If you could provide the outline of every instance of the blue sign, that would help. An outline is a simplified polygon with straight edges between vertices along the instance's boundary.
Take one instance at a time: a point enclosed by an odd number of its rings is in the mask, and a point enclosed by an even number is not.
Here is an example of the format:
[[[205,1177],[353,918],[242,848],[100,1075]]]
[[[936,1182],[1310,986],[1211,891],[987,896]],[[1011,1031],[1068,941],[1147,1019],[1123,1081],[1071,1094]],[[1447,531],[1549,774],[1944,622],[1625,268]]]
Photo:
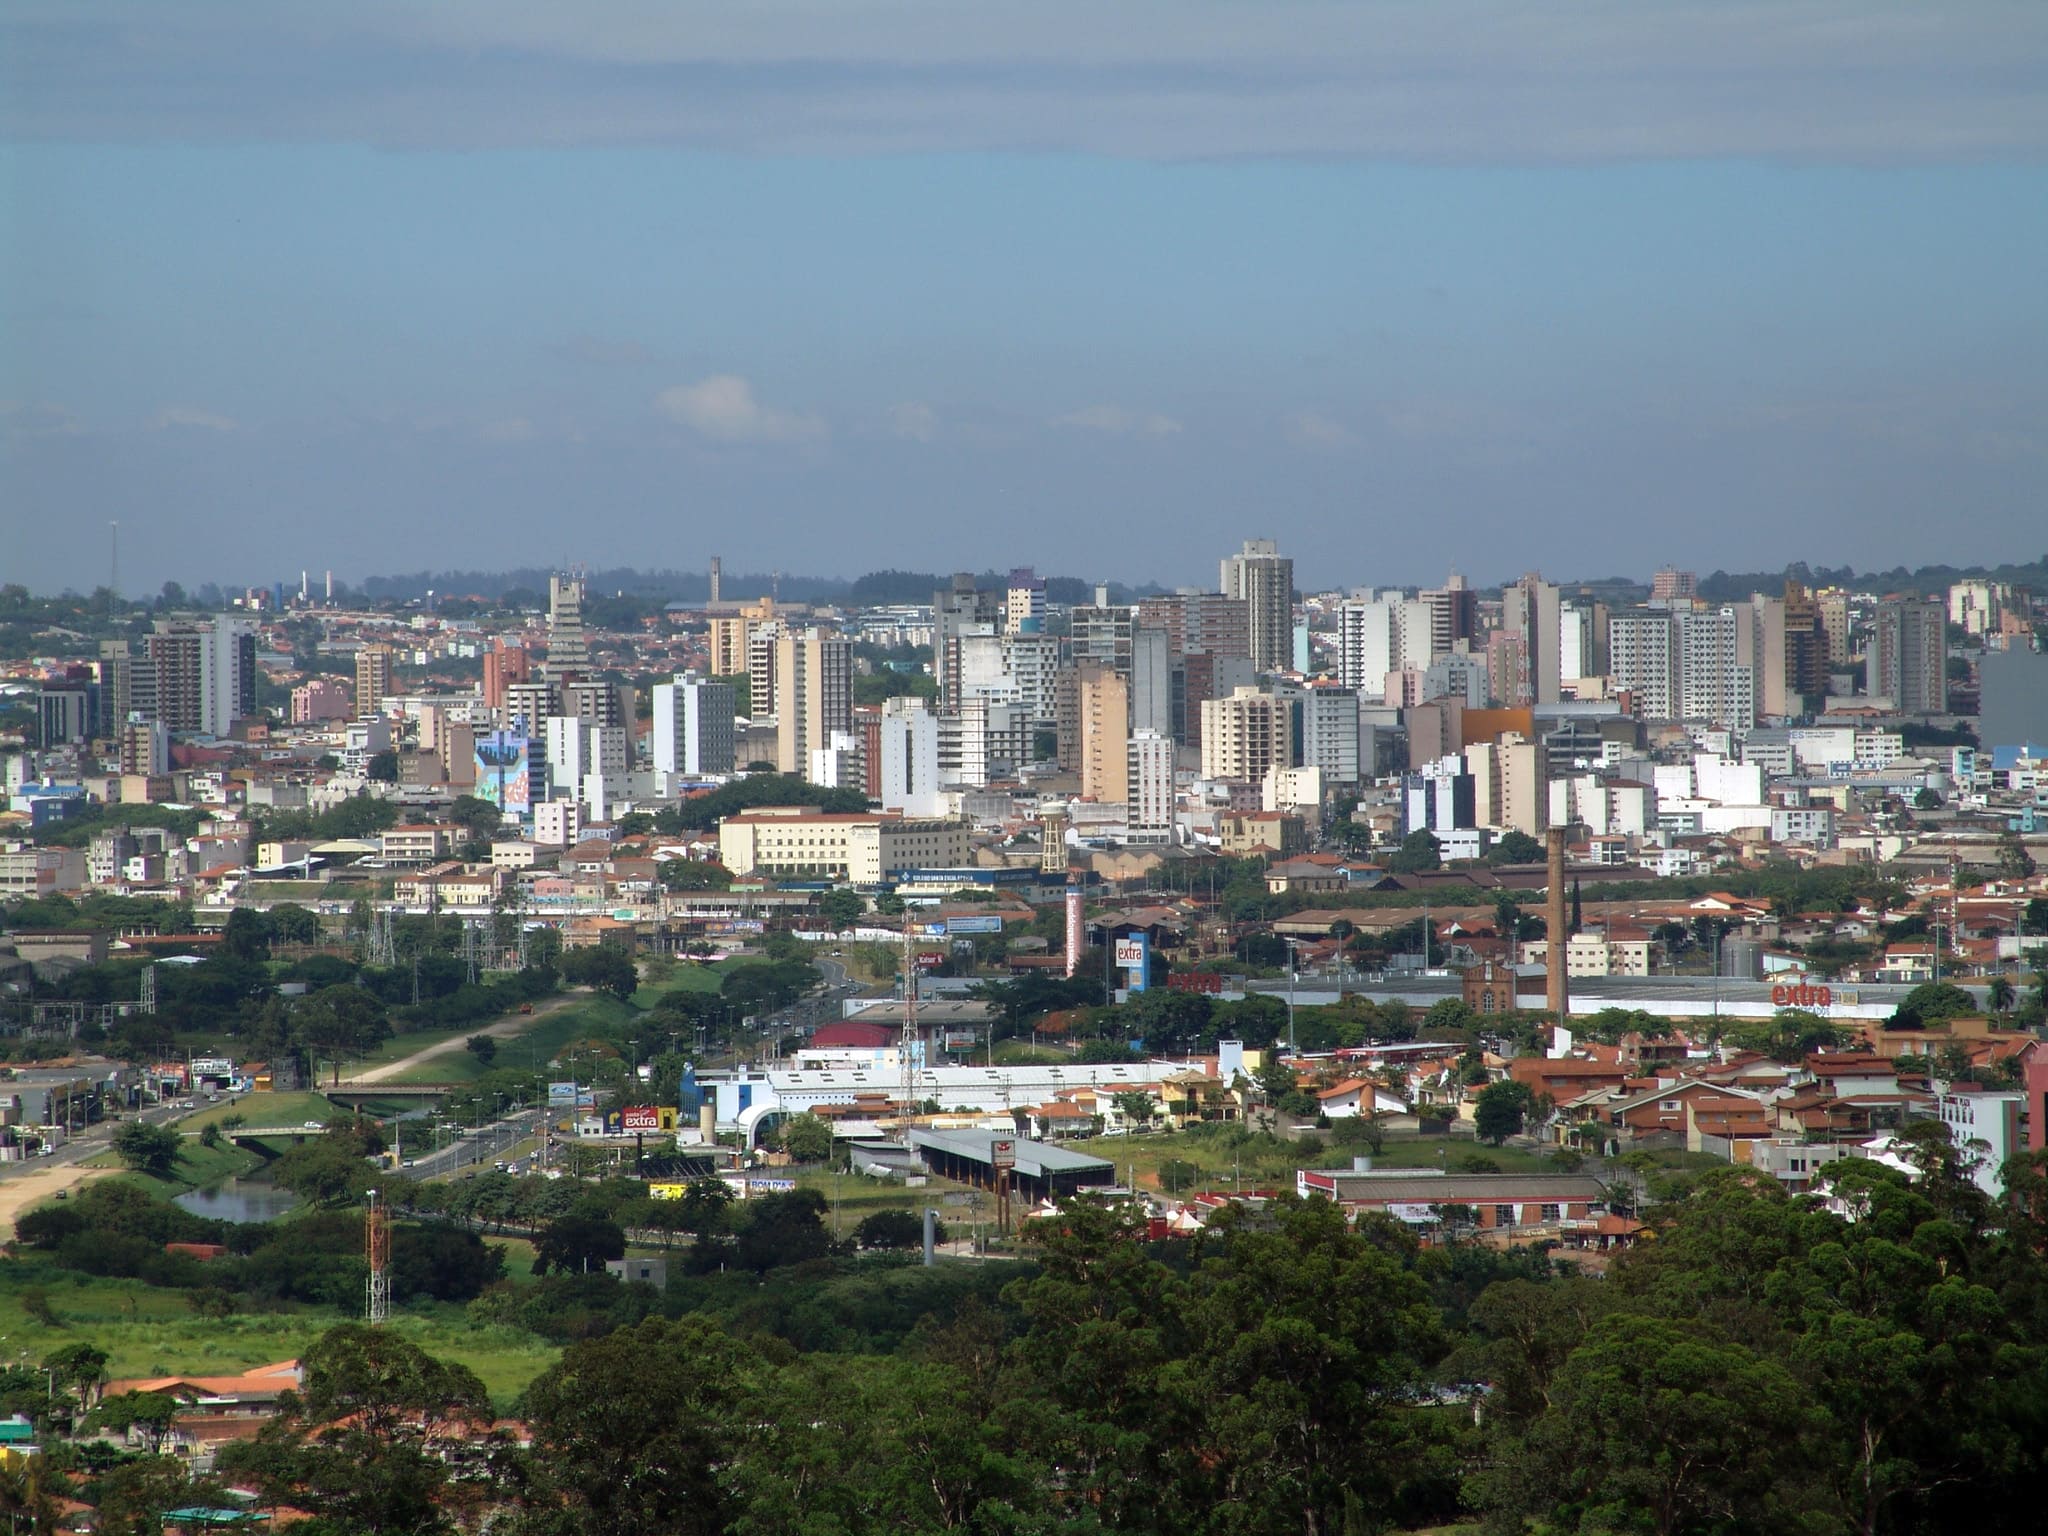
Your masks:
[[[980,916],[956,917],[948,920],[943,926],[943,931],[950,935],[999,934],[1003,931],[1002,919],[998,916]]]

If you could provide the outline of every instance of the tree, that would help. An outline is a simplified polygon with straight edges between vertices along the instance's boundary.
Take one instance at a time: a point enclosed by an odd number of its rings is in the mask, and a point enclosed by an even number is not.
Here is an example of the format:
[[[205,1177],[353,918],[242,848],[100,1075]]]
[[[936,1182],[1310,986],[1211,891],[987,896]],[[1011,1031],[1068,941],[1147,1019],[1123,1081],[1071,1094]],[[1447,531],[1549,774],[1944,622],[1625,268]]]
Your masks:
[[[725,890],[730,888],[734,877],[723,865],[708,861],[681,859],[670,859],[659,862],[656,873],[666,889],[672,892]]]
[[[1807,1010],[1782,1009],[1768,1021],[1744,1021],[1729,1025],[1723,1032],[1724,1040],[1740,1049],[1759,1052],[1786,1064],[1798,1064],[1810,1053],[1837,1049],[1851,1038],[1851,1031]]]
[[[314,1509],[337,1530],[439,1533],[451,1528],[443,1502],[451,1467],[445,1456],[457,1430],[489,1425],[493,1416],[488,1392],[468,1368],[433,1358],[393,1330],[348,1323],[330,1330],[302,1353],[304,1385],[255,1439],[223,1449],[218,1464],[224,1476],[254,1478],[268,1502]]]
[[[798,1163],[823,1163],[829,1161],[833,1153],[834,1137],[832,1125],[819,1116],[807,1113],[793,1116],[782,1124],[780,1135],[782,1149]]]
[[[74,1392],[82,1411],[93,1407],[107,1378],[106,1368],[111,1358],[107,1351],[89,1343],[81,1342],[65,1346],[46,1357],[42,1365],[55,1382],[61,1383]]]
[[[721,1536],[733,1527],[735,1511],[721,1472],[733,1464],[744,1431],[739,1400],[760,1365],[750,1350],[708,1317],[691,1316],[675,1322],[658,1318],[574,1345],[526,1391],[525,1410],[532,1431],[533,1513],[520,1529],[535,1536],[645,1536],[656,1531],[682,1536]]]
[[[175,1130],[134,1119],[122,1125],[113,1138],[114,1151],[130,1169],[161,1179],[171,1178],[181,1154],[182,1139]]]
[[[124,1435],[140,1432],[146,1441],[149,1454],[160,1455],[181,1406],[173,1397],[153,1392],[129,1392],[103,1399],[93,1416],[94,1426]]]
[[[476,1058],[481,1066],[487,1071],[491,1066],[499,1049],[497,1039],[487,1034],[479,1034],[468,1037],[465,1043],[466,1050]]]
[[[626,1246],[624,1232],[616,1222],[601,1217],[568,1215],[547,1223],[534,1241],[533,1274],[544,1275],[551,1270],[565,1274],[585,1273],[602,1269],[605,1263],[624,1258]]]
[[[614,945],[599,944],[565,951],[561,963],[561,975],[570,983],[610,993],[623,1001],[630,999],[638,987],[637,967],[631,957]]]
[[[1510,1079],[1492,1083],[1480,1091],[1476,1101],[1474,1125],[1477,1136],[1498,1146],[1510,1136],[1522,1134],[1525,1118],[1534,1105],[1534,1094],[1526,1084]]]
[[[1156,1108],[1152,1095],[1143,1089],[1121,1090],[1111,1096],[1121,1118],[1134,1127],[1149,1127],[1156,1114]]]
[[[1915,809],[1924,811],[1941,809],[1944,803],[1940,794],[1932,788],[1923,787],[1915,794],[1912,804]]]
[[[1989,1005],[1994,1012],[2008,1012],[2015,1006],[2016,992],[2011,979],[2003,974],[1993,978],[1988,989]]]
[[[1948,982],[1929,982],[1914,987],[1900,1003],[1888,1024],[1890,1028],[1911,1029],[1939,1023],[1954,1017],[1974,1015],[1980,1011],[1976,1000],[1960,988]]]
[[[1487,851],[1486,860],[1489,864],[1530,864],[1543,862],[1545,855],[1544,845],[1529,834],[1516,829],[1510,829]]]
[[[360,1055],[392,1034],[384,1003],[374,994],[355,984],[338,984],[323,988],[301,1002],[294,1011],[293,1022],[299,1042],[316,1060],[323,1057],[333,1064],[334,1081],[339,1081],[342,1060]]]
[[[923,1221],[916,1212],[899,1208],[891,1208],[875,1212],[864,1218],[856,1227],[854,1235],[857,1245],[864,1249],[913,1249],[921,1247],[923,1239]],[[937,1223],[934,1242],[943,1244],[946,1240],[943,1223]]]
[[[2015,831],[2007,831],[1999,838],[1998,872],[2001,880],[2016,883],[2031,879],[2036,871],[2036,862],[2031,856],[2021,835]]]
[[[865,903],[860,894],[843,886],[822,893],[818,903],[820,914],[836,931],[842,931],[855,925],[865,911]]]
[[[1387,858],[1386,865],[1390,872],[1398,874],[1424,873],[1441,869],[1442,861],[1439,841],[1426,829],[1419,829],[1405,836],[1396,851]]]

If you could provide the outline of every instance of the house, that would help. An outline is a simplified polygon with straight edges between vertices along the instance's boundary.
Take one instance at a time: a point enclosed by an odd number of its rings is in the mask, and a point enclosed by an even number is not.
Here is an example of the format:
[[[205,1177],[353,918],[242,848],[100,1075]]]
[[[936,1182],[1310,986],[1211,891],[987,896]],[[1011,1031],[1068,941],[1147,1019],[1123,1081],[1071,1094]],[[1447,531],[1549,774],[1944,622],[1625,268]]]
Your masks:
[[[1408,1113],[1408,1107],[1404,1100],[1382,1087],[1364,1079],[1348,1078],[1314,1092],[1321,1115],[1330,1119],[1355,1118],[1363,1115],[1369,1117],[1385,1114],[1398,1115]]]
[[[1296,1191],[1303,1199],[1320,1193],[1353,1214],[1380,1213],[1421,1228],[1443,1224],[1448,1207],[1469,1211],[1474,1225],[1489,1232],[1558,1226],[1565,1221],[1586,1219],[1605,1211],[1606,1188],[1595,1177],[1572,1174],[1450,1174],[1437,1170],[1298,1170]]]

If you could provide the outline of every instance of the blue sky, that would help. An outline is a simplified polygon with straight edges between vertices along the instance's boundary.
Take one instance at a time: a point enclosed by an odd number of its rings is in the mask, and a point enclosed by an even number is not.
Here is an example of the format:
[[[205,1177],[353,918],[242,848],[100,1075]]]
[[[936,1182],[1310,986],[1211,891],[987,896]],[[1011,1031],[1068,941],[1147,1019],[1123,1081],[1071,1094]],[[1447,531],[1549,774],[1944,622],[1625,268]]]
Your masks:
[[[45,589],[104,580],[107,520],[121,520],[124,586],[567,561],[831,573],[1023,563],[1082,576],[1206,583],[1241,537],[1269,534],[1329,584],[1642,572],[1663,561],[1737,569],[2037,557],[2047,545],[2048,7],[1981,4],[1958,19],[1835,4],[1689,6],[1443,4],[970,8],[763,1],[740,16],[687,4],[263,7],[0,3],[0,574]]]

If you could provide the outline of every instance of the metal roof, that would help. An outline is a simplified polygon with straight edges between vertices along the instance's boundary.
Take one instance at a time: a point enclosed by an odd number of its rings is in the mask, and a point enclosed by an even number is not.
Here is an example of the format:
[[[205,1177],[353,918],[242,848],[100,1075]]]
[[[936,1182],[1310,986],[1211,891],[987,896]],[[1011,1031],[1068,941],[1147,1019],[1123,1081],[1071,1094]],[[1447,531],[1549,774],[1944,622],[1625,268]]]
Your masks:
[[[1063,1173],[1088,1172],[1114,1173],[1114,1164],[1107,1160],[1037,1141],[990,1132],[969,1130],[947,1131],[912,1129],[907,1133],[911,1146],[929,1147],[956,1157],[986,1163],[991,1160],[990,1146],[997,1138],[1014,1142],[1017,1172],[1026,1176],[1044,1178]]]

